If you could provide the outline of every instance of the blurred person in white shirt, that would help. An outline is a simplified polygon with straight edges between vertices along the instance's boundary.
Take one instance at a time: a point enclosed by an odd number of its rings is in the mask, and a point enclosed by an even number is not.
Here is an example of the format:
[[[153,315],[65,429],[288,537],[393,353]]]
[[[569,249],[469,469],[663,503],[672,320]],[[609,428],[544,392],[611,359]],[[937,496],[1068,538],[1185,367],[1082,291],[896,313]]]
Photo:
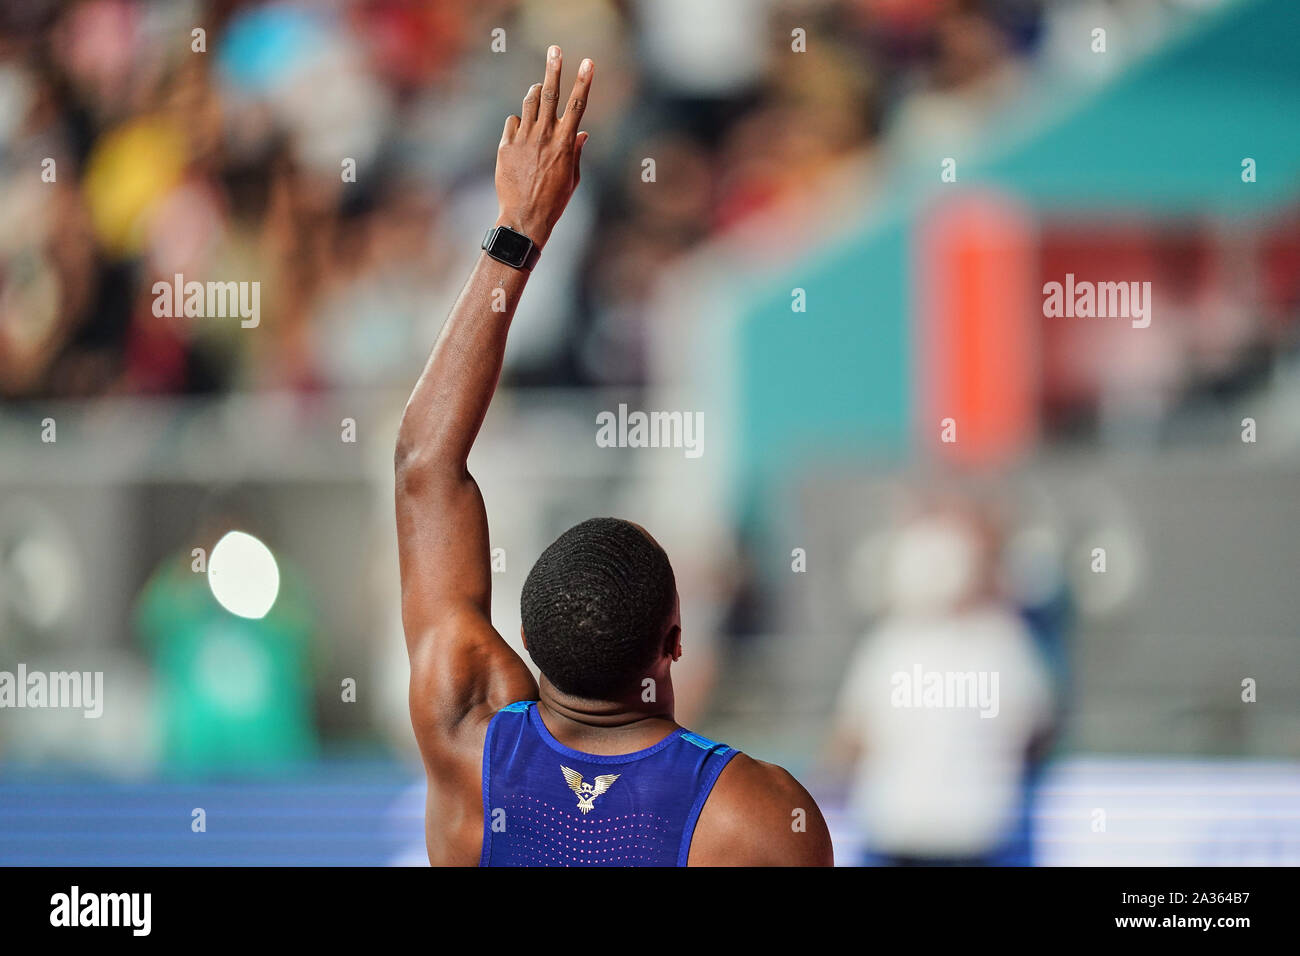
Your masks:
[[[967,512],[948,510],[927,513],[897,533],[887,554],[885,577],[889,607],[852,658],[839,700],[836,735],[840,753],[856,763],[849,806],[864,834],[870,860],[902,865],[988,864],[1007,841],[1021,818],[1024,776],[1030,752],[1052,722],[1050,679],[1027,629],[1011,606],[996,596],[992,531]]]

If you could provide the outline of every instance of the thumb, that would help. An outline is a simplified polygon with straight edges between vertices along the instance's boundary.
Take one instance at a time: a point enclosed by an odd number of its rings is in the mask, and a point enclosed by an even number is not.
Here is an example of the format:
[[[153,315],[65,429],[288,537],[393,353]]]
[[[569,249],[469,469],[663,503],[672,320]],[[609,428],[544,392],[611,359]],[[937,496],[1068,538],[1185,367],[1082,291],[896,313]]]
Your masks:
[[[580,131],[575,138],[574,167],[575,184],[580,175],[580,164],[583,147],[589,138],[589,134],[585,131]]]

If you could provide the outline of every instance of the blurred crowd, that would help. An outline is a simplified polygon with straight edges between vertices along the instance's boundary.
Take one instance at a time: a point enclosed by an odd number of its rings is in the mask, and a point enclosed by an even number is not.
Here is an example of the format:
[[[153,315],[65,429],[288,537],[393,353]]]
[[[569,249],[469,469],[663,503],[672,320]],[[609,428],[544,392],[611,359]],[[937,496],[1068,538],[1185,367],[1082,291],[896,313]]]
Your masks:
[[[27,0],[0,13],[0,396],[23,398],[385,386],[410,381],[495,213],[491,176],[500,125],[539,73],[547,44],[569,36],[570,57],[592,56],[598,67],[583,188],[549,246],[508,360],[507,379],[519,384],[636,386],[647,377],[644,301],[660,268],[706,239],[798,194],[836,164],[873,147],[888,116],[904,145],[959,113],[967,124],[1018,82],[1016,65],[1038,40],[1042,10],[1035,0],[779,2],[775,0],[567,0],[549,3],[364,0],[306,3]],[[155,315],[153,285],[180,273],[187,281],[260,282],[262,320],[255,330],[228,321]],[[798,29],[816,56],[791,56]]]

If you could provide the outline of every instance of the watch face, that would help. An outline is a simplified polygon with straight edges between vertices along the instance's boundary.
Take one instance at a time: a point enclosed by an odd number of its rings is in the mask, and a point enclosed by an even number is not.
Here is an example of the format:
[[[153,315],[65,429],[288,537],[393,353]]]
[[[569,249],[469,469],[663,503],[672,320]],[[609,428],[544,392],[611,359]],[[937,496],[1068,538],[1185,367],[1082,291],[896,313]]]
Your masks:
[[[523,265],[532,243],[525,237],[507,228],[498,228],[491,244],[491,252],[502,259],[513,265],[519,266]]]

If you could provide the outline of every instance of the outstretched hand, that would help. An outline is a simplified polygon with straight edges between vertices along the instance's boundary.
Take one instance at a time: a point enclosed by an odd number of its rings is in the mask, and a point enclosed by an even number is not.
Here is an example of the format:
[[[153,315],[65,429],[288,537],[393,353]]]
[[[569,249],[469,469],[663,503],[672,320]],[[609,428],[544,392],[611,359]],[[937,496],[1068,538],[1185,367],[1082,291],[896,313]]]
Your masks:
[[[544,245],[579,182],[581,151],[589,135],[577,128],[586,106],[595,64],[589,59],[582,60],[562,116],[557,115],[562,56],[559,46],[551,46],[548,51],[544,81],[531,87],[523,100],[521,114],[508,116],[498,149],[495,178],[499,209],[498,225],[505,225],[529,237],[539,247]]]

